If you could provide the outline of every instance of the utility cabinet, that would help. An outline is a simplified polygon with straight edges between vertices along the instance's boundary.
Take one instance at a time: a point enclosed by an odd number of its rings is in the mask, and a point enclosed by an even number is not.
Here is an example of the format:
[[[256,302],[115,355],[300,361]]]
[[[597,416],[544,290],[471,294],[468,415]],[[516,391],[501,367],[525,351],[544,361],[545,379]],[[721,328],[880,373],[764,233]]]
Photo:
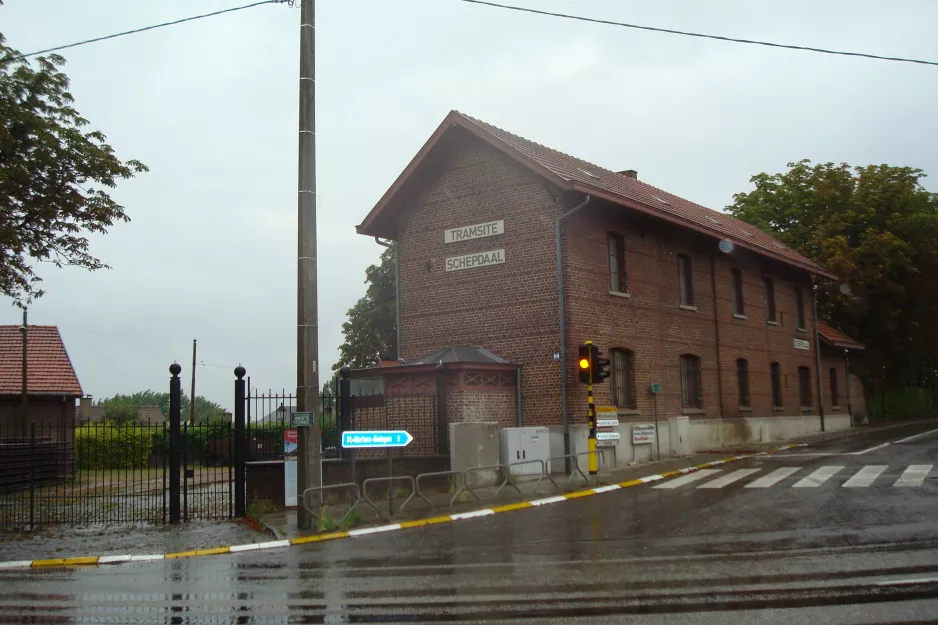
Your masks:
[[[535,460],[542,460],[546,467],[550,452],[549,428],[545,427],[503,428],[500,433],[500,463],[506,466],[516,462]],[[538,461],[511,467],[509,472],[513,475],[521,475],[540,474],[543,469]]]

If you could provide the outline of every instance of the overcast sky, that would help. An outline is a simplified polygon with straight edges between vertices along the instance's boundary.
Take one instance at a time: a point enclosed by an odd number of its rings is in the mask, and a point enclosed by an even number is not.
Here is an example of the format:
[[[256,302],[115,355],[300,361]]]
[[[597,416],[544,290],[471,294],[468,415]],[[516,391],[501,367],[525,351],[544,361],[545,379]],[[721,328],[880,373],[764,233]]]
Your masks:
[[[326,371],[337,360],[344,314],[364,292],[364,270],[383,249],[353,230],[450,110],[456,109],[538,142],[612,169],[638,169],[640,179],[716,209],[726,206],[756,172],[782,170],[790,160],[912,165],[938,176],[938,67],[873,61],[686,38],[505,11],[448,0],[319,0],[317,17],[319,297],[320,359]],[[295,387],[297,101],[299,8],[267,4],[244,11],[64,51],[78,111],[106,135],[120,157],[142,159],[152,171],[120,185],[113,194],[133,220],[93,240],[92,252],[114,268],[96,273],[40,267],[47,294],[30,308],[30,322],[58,325],[85,392],[97,398],[151,388],[167,389],[169,363],[179,360],[188,391],[192,338],[198,338],[197,393],[231,407],[233,367],[243,363],[257,388]],[[746,0],[517,0],[515,4],[620,21],[812,46],[938,60],[938,4],[932,0],[780,0],[753,2]],[[25,52],[247,3],[243,0],[8,0],[0,10],[0,28],[11,46]],[[18,323],[20,312],[8,301],[0,301],[0,323]],[[925,186],[938,192],[938,180],[928,179]]]

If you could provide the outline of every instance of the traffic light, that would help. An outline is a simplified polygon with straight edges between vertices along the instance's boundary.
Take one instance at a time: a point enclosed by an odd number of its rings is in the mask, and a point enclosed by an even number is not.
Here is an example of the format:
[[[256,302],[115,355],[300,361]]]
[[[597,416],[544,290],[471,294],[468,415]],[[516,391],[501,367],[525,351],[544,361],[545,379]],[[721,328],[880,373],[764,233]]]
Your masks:
[[[592,356],[591,361],[592,382],[595,384],[602,383],[610,376],[609,367],[611,362],[606,358],[604,358],[601,350],[595,347],[593,347],[591,351]]]
[[[579,379],[582,384],[590,384],[590,373],[592,365],[592,360],[591,345],[587,344],[581,344],[578,349],[578,361]]]

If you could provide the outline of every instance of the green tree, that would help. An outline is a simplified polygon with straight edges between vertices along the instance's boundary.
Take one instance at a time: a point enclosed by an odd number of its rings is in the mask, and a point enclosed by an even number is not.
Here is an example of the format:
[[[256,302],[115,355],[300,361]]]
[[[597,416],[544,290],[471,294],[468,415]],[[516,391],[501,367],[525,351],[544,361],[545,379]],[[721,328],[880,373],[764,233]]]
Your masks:
[[[136,423],[139,419],[139,406],[126,399],[116,399],[98,404],[104,406],[104,412],[103,417],[104,421],[122,424],[129,424]]]
[[[101,132],[84,130],[88,123],[73,106],[68,77],[58,69],[66,62],[58,55],[37,58],[34,65],[5,44],[5,38],[0,33],[0,292],[20,302],[28,302],[42,295],[34,269],[35,263],[50,262],[59,268],[66,265],[98,270],[108,266],[89,253],[88,233],[104,233],[116,222],[129,221],[122,206],[116,203],[104,189],[114,188],[117,180],[130,178],[148,169],[137,160],[120,161]]]
[[[364,368],[376,365],[379,360],[395,358],[397,353],[394,266],[394,245],[382,253],[379,264],[369,266],[366,270],[366,294],[347,312],[348,320],[341,325],[345,341],[340,346],[340,360],[333,367],[334,372],[344,364],[352,368]]]
[[[101,400],[98,405],[105,407],[105,416],[110,407],[134,406],[138,411],[141,406],[159,406],[164,417],[169,415],[170,396],[168,392],[160,392],[149,390],[127,394],[117,394],[112,397]],[[195,422],[200,425],[207,424],[224,416],[227,412],[224,407],[199,395],[196,399],[195,406]],[[183,392],[181,399],[181,413],[183,421],[187,421],[189,417],[190,404],[188,396]]]
[[[938,327],[932,322],[938,315],[938,195],[928,192],[920,183],[925,174],[920,169],[883,165],[860,167],[829,163],[813,165],[807,160],[789,164],[786,172],[774,174],[761,173],[753,177],[754,191],[736,194],[729,213],[770,233],[795,250],[839,275],[841,283],[822,281],[819,286],[820,314],[867,345],[860,364],[865,366],[865,380],[878,385],[884,377],[887,384],[934,385],[938,361]]]

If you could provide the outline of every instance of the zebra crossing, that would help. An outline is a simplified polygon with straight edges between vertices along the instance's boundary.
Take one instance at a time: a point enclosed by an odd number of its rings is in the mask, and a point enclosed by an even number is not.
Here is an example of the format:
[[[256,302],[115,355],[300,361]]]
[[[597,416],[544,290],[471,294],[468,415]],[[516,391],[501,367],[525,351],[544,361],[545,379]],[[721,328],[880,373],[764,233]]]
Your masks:
[[[797,478],[793,483],[786,483],[792,488],[816,488],[834,484],[842,477],[847,476],[840,487],[853,489],[890,484],[894,487],[922,487],[935,465],[907,465],[898,477],[884,477],[889,465],[866,465],[851,473],[844,465],[825,465],[810,471],[799,467],[786,467],[778,468],[762,475],[763,469],[755,468],[744,468],[725,473],[719,469],[704,469],[669,480],[651,487],[655,489],[675,489],[690,486],[700,489],[719,489],[751,478],[755,478],[745,484],[744,489],[762,489],[776,486],[791,478]]]

